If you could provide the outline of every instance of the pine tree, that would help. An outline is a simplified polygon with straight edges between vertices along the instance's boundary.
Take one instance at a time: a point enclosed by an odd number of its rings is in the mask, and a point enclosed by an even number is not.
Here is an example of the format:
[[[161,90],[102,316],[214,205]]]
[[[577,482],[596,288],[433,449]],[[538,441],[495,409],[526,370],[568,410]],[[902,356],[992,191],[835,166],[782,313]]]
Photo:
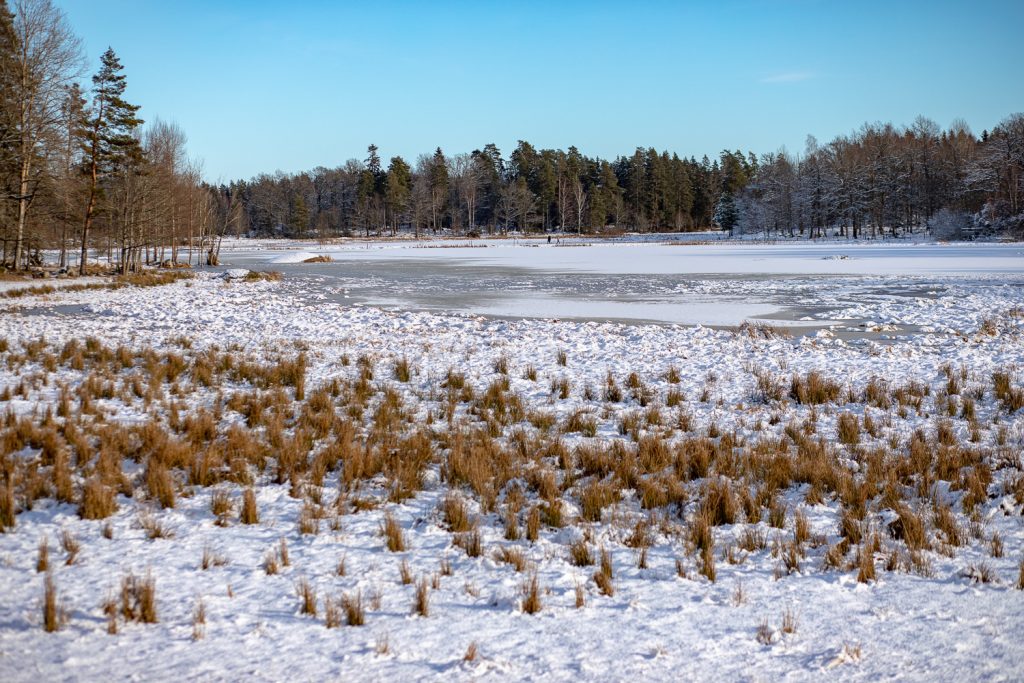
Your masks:
[[[739,221],[739,212],[734,198],[732,194],[724,191],[721,195],[715,209],[714,218],[714,222],[723,229],[731,231],[735,228]]]
[[[448,191],[449,178],[447,165],[447,161],[440,147],[438,147],[433,156],[430,167],[430,178],[432,229],[436,233],[438,226],[437,214],[443,208]]]
[[[309,211],[303,196],[299,194],[294,199],[290,216],[289,226],[292,236],[299,238],[304,238],[309,222]]]
[[[392,235],[394,235],[400,219],[406,212],[411,192],[412,178],[410,166],[399,156],[395,156],[390,161],[386,177],[386,202],[391,215]]]
[[[97,204],[102,195],[102,181],[127,164],[139,161],[142,156],[142,150],[134,131],[144,122],[135,115],[140,107],[129,103],[123,99],[127,79],[121,72],[123,68],[111,47],[101,56],[101,67],[93,77],[93,100],[85,115],[82,146],[85,159],[85,170],[88,175],[88,199],[83,226],[81,246],[80,275],[86,273],[89,231],[97,210]]]

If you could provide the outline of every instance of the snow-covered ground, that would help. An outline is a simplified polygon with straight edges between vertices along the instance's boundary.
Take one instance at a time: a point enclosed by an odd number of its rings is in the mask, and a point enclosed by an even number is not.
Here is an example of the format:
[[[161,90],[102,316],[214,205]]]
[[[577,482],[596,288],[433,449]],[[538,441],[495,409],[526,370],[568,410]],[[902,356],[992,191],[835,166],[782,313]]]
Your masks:
[[[632,416],[649,420],[638,436],[657,435],[669,444],[690,436],[728,434],[745,444],[781,438],[788,426],[820,434],[855,478],[867,474],[867,454],[837,442],[837,421],[844,412],[877,422],[877,435],[862,434],[862,447],[901,452],[917,429],[933,444],[941,415],[972,400],[973,419],[960,410],[945,419],[963,448],[981,450],[993,477],[973,515],[962,510],[963,488],[936,480],[932,494],[951,506],[962,529],[962,546],[933,541],[914,567],[884,568],[904,545],[886,530],[895,516],[881,491],[868,501],[867,519],[881,537],[875,580],[859,583],[857,568],[826,568],[826,553],[839,542],[840,503],[830,495],[816,502],[804,483],[786,487],[787,522],[782,530],[744,518],[714,528],[717,576],[710,582],[688,538],[706,481],[689,481],[687,503],[644,511],[631,488],[596,521],[583,521],[575,484],[564,492],[566,527],[544,527],[536,541],[506,540],[501,513],[481,511],[479,498],[463,485],[460,494],[479,521],[483,553],[474,558],[455,545],[437,509],[449,490],[441,454],[414,497],[322,519],[315,535],[296,530],[305,502],[266,473],[255,484],[260,524],[239,524],[241,485],[194,486],[178,471],[176,507],[163,511],[138,490],[107,522],[79,519],[75,506],[43,496],[0,539],[0,680],[188,679],[229,680],[579,679],[872,680],[1018,680],[1024,673],[1024,592],[1015,588],[1024,551],[1020,461],[1024,420],[993,396],[992,373],[1005,370],[1016,387],[1024,377],[1024,262],[1019,245],[819,246],[540,246],[492,245],[485,248],[293,249],[333,257],[332,264],[295,264],[281,282],[226,281],[209,272],[165,287],[58,293],[1,303],[0,390],[11,388],[7,408],[37,421],[59,402],[60,383],[81,386],[87,371],[12,357],[41,336],[56,355],[67,341],[93,336],[107,346],[177,352],[188,362],[210,349],[269,362],[306,351],[306,394],[330,381],[356,382],[362,356],[374,365],[374,391],[396,391],[414,426],[445,433],[445,374],[458,370],[479,398],[503,373],[527,412],[553,418],[554,433],[525,419],[501,426],[499,442],[516,443],[515,429],[547,444],[557,435],[568,449],[587,443],[632,442],[619,426]],[[546,318],[663,318],[620,313],[573,290],[560,297],[577,315],[451,307],[455,312],[427,310],[405,291],[394,292],[391,309],[345,301],[367,283],[329,271],[358,259],[384,259],[383,270],[418,262],[544,273],[567,271],[629,281],[630,294],[662,286],[678,297],[708,296],[696,327]],[[156,578],[157,624],[123,624],[109,636],[102,604],[128,570]],[[118,396],[97,401],[109,422],[137,424],[175,400],[190,410],[220,403],[242,386],[197,387],[183,381],[150,407]],[[360,592],[367,604],[365,626],[325,629],[324,615],[301,614],[295,585],[306,578],[323,598]],[[789,389],[790,377],[817,371],[843,385],[840,397],[814,407],[758,395],[759,373]],[[795,336],[706,327],[798,307],[806,296],[811,333]],[[56,634],[42,631],[43,574],[34,571],[42,536],[49,538],[51,571],[71,619]],[[918,409],[868,407],[860,396],[874,379],[893,389],[916,382],[928,389]],[[573,566],[568,547],[581,539],[612,557],[614,595],[603,595],[592,578],[595,566]],[[799,570],[781,571],[797,510],[811,525]],[[224,254],[229,264],[275,269],[284,250],[246,252],[240,247]],[[408,549],[389,553],[379,530],[387,512],[402,525]],[[653,534],[644,568],[628,536],[646,514]],[[210,513],[213,492],[226,491],[235,506],[225,527]],[[412,616],[415,582],[431,581],[429,616]],[[291,564],[270,576],[262,564],[284,537]],[[521,601],[530,576],[537,576],[542,610],[527,615]],[[82,543],[76,563],[65,566],[59,538],[65,529]],[[561,427],[580,410],[594,419],[593,437]],[[495,557],[500,548],[520,550],[528,563],[523,573]],[[338,472],[329,472],[319,494],[331,509],[339,490]],[[764,533],[767,546],[747,552],[736,549],[746,532]],[[158,519],[174,537],[149,539],[140,521]],[[194,639],[193,613],[200,599],[207,611],[203,639]],[[473,402],[459,402],[453,419],[474,425]],[[385,483],[373,479],[357,495],[386,498]],[[616,402],[603,394],[610,372],[625,395]],[[3,457],[29,463],[41,450],[28,446]],[[629,374],[634,372],[649,398],[630,398]],[[204,547],[226,563],[202,570]],[[404,360],[411,370],[408,383],[391,373]],[[959,393],[948,399],[949,374],[960,378]],[[144,478],[140,463],[124,467],[129,478]],[[240,414],[224,408],[223,423],[242,423]],[[681,274],[689,278],[665,283],[652,276]],[[993,581],[971,581],[983,566]],[[795,629],[783,629],[785,614],[795,616]],[[414,583],[399,579],[404,560]],[[641,305],[631,296],[620,307]]]

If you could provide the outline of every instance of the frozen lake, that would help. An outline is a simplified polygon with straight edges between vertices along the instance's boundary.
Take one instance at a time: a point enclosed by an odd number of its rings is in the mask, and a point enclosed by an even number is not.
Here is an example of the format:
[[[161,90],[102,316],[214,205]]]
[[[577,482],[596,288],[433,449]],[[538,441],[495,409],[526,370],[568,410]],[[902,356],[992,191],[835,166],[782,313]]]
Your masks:
[[[480,240],[477,246],[369,242],[342,247],[306,245],[289,249],[228,250],[222,255],[229,266],[282,271],[292,286],[302,289],[305,300],[377,306],[401,310],[426,310],[511,318],[545,318],[715,325],[736,325],[746,320],[762,320],[777,324],[811,327],[833,324],[855,329],[873,316],[837,316],[841,309],[947,297],[951,283],[963,287],[1005,284],[1019,291],[1024,281],[1024,249],[1021,245],[801,244],[766,245],[724,244],[605,244],[492,241]],[[295,263],[308,256],[329,254],[332,263]]]

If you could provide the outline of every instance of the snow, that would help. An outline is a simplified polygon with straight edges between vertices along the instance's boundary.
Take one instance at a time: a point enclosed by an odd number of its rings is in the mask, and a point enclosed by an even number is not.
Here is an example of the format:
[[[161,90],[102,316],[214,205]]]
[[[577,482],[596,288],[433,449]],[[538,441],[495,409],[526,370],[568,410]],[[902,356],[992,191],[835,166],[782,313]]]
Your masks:
[[[602,597],[582,570],[565,562],[566,544],[582,531],[567,527],[532,544],[505,542],[498,520],[483,522],[484,556],[472,559],[451,545],[435,510],[445,491],[434,472],[422,493],[400,505],[387,505],[405,529],[409,551],[386,553],[379,531],[384,509],[344,515],[339,528],[301,537],[295,530],[302,503],[266,481],[257,487],[261,525],[214,526],[208,488],[179,498],[177,509],[158,513],[175,537],[149,541],[137,521],[145,502],[121,498],[110,541],[100,536],[101,523],[78,520],[73,507],[46,500],[20,515],[14,532],[0,535],[0,680],[189,679],[530,680],[689,679],[1014,680],[1024,672],[1024,592],[1012,589],[1024,548],[1024,516],[1011,495],[1000,495],[982,505],[985,533],[999,532],[1007,548],[1003,558],[990,558],[984,542],[974,540],[951,557],[932,554],[932,577],[881,570],[873,584],[856,583],[856,573],[820,570],[820,559],[808,559],[800,573],[775,579],[778,562],[765,550],[734,566],[720,560],[718,582],[709,583],[689,564],[687,580],[675,575],[682,541],[660,534],[643,570],[614,525],[595,525],[591,532],[613,552],[616,594]],[[817,369],[858,389],[874,377],[944,386],[943,366],[964,367],[972,378],[989,378],[994,368],[1024,368],[1023,321],[1006,313],[1024,304],[1024,263],[1019,245],[842,245],[842,260],[835,245],[603,245],[551,248],[544,245],[453,248],[324,249],[341,267],[349,260],[452,261],[481,267],[611,274],[731,274],[725,279],[696,278],[684,293],[707,295],[685,320],[696,325],[640,324],[564,318],[664,319],[663,303],[593,301],[516,292],[526,307],[495,300],[474,307],[474,315],[419,310],[402,292],[381,306],[349,306],[323,294],[336,280],[287,276],[282,282],[229,282],[209,273],[161,288],[59,293],[1,304],[0,335],[14,345],[42,336],[55,345],[92,334],[106,343],[174,348],[176,338],[187,334],[195,350],[236,345],[240,353],[292,353],[298,343],[308,350],[310,387],[354,371],[340,360],[370,353],[383,372],[395,358],[407,357],[415,375],[402,396],[415,404],[452,365],[480,390],[494,379],[494,360],[508,359],[512,387],[531,403],[562,418],[579,408],[599,406],[579,394],[586,385],[600,387],[609,369],[621,377],[634,370],[664,394],[664,371],[675,365],[694,421],[752,438],[754,367],[782,377]],[[814,334],[765,339],[707,327],[774,313],[779,306],[751,299],[769,288],[799,288],[826,276],[830,285],[814,293],[823,308],[809,315]],[[160,622],[107,635],[100,602],[127,570],[155,575]],[[325,596],[361,590],[364,597],[380,594],[380,608],[367,609],[367,626],[325,629],[322,619],[299,615],[294,584],[304,576]],[[39,627],[43,577],[34,572],[37,542],[44,533],[49,537],[55,578],[72,614],[67,629],[48,635]],[[524,575],[493,560],[491,550],[518,544],[536,567],[545,609],[531,617],[517,608]],[[434,573],[445,558],[454,570],[431,595],[430,617],[410,616],[413,588],[398,581],[403,557],[418,577]],[[248,260],[226,254],[231,264],[298,263],[313,253],[252,251]],[[259,569],[263,556],[285,536],[293,563],[273,577]],[[806,506],[813,532],[836,537],[833,505]],[[83,547],[78,563],[64,567],[58,540],[62,528],[77,534]],[[984,561],[999,575],[997,584],[973,584],[962,576],[967,565]],[[1018,413],[1000,418],[1018,458],[1024,436],[1024,418]],[[190,615],[200,595],[209,613],[205,639],[192,641]],[[549,398],[548,380],[568,376],[574,395],[565,402]],[[204,571],[198,565],[204,546],[226,557],[227,564]],[[819,408],[819,432],[833,431],[838,410]],[[928,294],[894,296],[909,279],[929,286]],[[980,421],[988,425],[999,410],[989,398],[978,403]],[[900,426],[900,438],[933,423],[913,416]],[[781,632],[782,613],[789,608],[798,615],[796,633]],[[11,401],[11,409],[30,415],[38,399]],[[772,631],[772,644],[758,643],[756,631],[764,619]],[[576,583],[586,584],[586,608],[574,608]],[[721,545],[741,532],[738,525],[719,527]],[[21,378],[0,367],[0,386],[14,386]],[[536,384],[520,376],[529,363],[540,371]],[[990,317],[999,320],[995,336],[978,329]],[[473,663],[462,659],[472,641],[481,654]],[[601,422],[600,436],[616,439],[612,424]],[[333,572],[341,555],[346,559],[346,576]],[[568,354],[565,368],[554,362],[559,349]],[[197,393],[187,399],[200,405],[212,396]],[[794,280],[749,276],[802,275]],[[225,485],[237,505],[240,490]],[[359,281],[341,283],[358,294]],[[706,386],[712,400],[696,400]],[[55,401],[52,386],[41,400]]]
[[[409,261],[440,260],[480,266],[530,268],[535,270],[594,272],[617,274],[717,274],[776,275],[793,274],[816,275],[947,275],[971,273],[1019,273],[1024,267],[1024,248],[1019,244],[897,244],[847,243],[840,246],[830,243],[764,245],[729,242],[718,244],[664,244],[588,242],[584,240],[552,245],[536,242],[479,240],[469,243],[370,243],[336,247],[325,245],[321,251],[336,260],[398,260]],[[316,255],[310,252],[299,251],[264,257],[269,263],[297,263]]]
[[[310,259],[316,258],[318,255],[310,252],[302,251],[297,252],[291,252],[280,255],[270,259],[268,262],[272,264],[289,264],[302,263]]]

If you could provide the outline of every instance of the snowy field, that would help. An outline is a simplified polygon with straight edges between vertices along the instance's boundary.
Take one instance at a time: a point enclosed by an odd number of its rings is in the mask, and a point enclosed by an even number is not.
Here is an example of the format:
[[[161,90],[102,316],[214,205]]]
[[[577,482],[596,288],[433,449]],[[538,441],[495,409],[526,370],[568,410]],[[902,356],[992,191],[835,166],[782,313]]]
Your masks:
[[[319,247],[314,244],[228,245],[226,266],[284,272],[283,279],[225,279],[215,271],[160,287],[58,292],[0,301],[0,389],[7,413],[0,439],[0,680],[412,680],[416,679],[689,680],[1020,680],[1024,673],[1024,463],[1024,259],[1020,245],[527,245],[494,241],[483,247]],[[50,633],[45,630],[47,576],[55,588]],[[139,587],[146,576],[154,581],[151,605]],[[331,263],[301,263],[326,253]]]

